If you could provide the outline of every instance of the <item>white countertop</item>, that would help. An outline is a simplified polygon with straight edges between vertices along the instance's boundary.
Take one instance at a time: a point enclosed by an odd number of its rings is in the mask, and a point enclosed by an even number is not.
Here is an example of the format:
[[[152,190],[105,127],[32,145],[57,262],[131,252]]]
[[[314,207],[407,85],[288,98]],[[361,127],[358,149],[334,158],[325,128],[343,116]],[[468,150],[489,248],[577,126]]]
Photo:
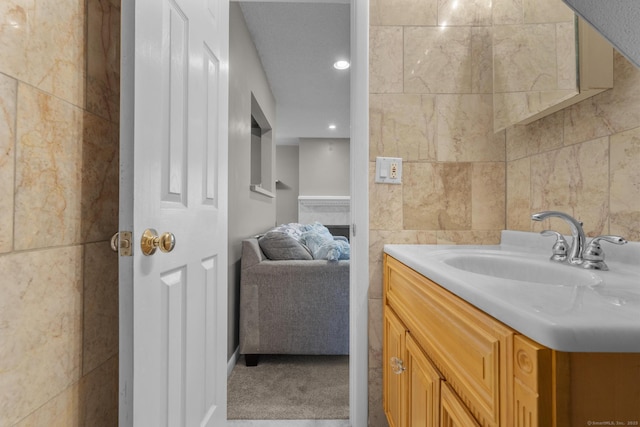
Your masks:
[[[581,268],[550,262],[549,258],[554,240],[535,233],[503,231],[500,245],[487,246],[465,245],[384,245],[385,252],[515,330],[552,349],[568,352],[640,352],[640,243],[632,242],[621,246],[602,244],[610,271],[585,270]],[[550,269],[567,268],[566,273],[581,280],[587,274],[590,278],[588,284],[551,284],[508,280],[462,270],[451,266],[445,261],[455,253],[488,253],[498,257],[502,255],[520,260],[531,260],[533,267],[545,268],[551,263]]]

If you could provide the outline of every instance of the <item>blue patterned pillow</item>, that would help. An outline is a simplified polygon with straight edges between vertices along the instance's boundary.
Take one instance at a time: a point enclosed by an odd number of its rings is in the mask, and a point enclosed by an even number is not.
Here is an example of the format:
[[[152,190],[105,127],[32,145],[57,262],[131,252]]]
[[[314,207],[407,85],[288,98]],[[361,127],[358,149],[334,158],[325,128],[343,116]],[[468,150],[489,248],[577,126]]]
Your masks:
[[[350,250],[349,243],[345,240],[339,239],[337,240],[332,236],[328,229],[321,224],[317,222],[303,227],[304,230],[300,241],[307,246],[311,252],[314,259],[326,259],[330,261],[347,260],[350,256]]]

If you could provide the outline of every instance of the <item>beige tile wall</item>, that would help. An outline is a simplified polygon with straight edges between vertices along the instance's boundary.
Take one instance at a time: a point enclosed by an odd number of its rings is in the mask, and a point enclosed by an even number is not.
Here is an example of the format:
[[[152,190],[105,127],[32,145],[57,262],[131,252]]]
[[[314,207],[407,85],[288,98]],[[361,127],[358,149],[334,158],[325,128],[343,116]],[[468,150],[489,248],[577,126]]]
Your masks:
[[[537,113],[577,94],[576,53],[575,33],[576,29],[575,13],[560,0],[528,0],[523,2],[511,0],[492,0],[492,6],[495,12],[493,22],[494,78],[494,125],[496,129],[504,129]],[[516,13],[503,14],[506,9]]]
[[[615,51],[614,56],[614,88],[531,124],[507,129],[507,228],[516,230],[535,231],[550,227],[569,234],[562,221],[552,219],[541,224],[528,221],[528,213],[549,209],[565,211],[583,221],[587,235],[618,234],[632,241],[640,241],[640,71]]]
[[[413,0],[373,0],[370,5],[370,231],[369,355],[370,401],[369,425],[374,426],[386,425],[381,403],[382,289],[382,246],[387,243],[495,243],[499,241],[499,231],[505,228],[505,203],[506,149],[504,131],[494,135],[492,100],[492,9],[487,1]],[[374,184],[375,156],[403,157],[403,181],[401,185]]]
[[[108,238],[117,230],[118,196],[119,35],[120,9],[118,0],[8,0],[0,3],[0,39],[3,45],[0,57],[0,426],[116,426],[118,389],[118,301],[117,256],[109,249]]]
[[[0,331],[0,426],[117,425],[117,258],[107,250],[107,238],[117,226],[117,156],[119,3],[115,1],[36,1],[9,0],[0,4],[2,50],[0,69]],[[610,232],[640,241],[640,73],[621,56],[616,56],[614,89],[540,121],[495,135],[491,131],[491,13],[504,21],[518,15],[517,2],[497,11],[486,8],[487,2],[466,1],[456,10],[448,0],[371,0],[370,56],[371,171],[377,155],[404,157],[406,171],[403,186],[375,185],[371,172],[370,409],[370,426],[386,425],[381,408],[381,247],[386,243],[496,243],[501,229],[532,230],[529,214],[536,209],[563,209],[583,219],[590,234]]]
[[[545,209],[563,210],[583,220],[588,234],[616,233],[640,242],[640,71],[616,53],[613,89],[526,126],[510,128],[497,134],[493,134],[492,99],[491,22],[516,23],[521,19],[527,1],[499,2],[493,11],[486,1],[467,0],[457,3],[447,0],[372,0],[370,28],[370,177],[369,426],[387,426],[381,403],[382,290],[382,246],[387,243],[461,244],[468,243],[491,244],[499,242],[499,231],[503,229],[538,231],[545,225],[567,232],[558,223],[533,224],[529,217],[533,211]],[[374,184],[375,156],[403,157],[403,185]]]

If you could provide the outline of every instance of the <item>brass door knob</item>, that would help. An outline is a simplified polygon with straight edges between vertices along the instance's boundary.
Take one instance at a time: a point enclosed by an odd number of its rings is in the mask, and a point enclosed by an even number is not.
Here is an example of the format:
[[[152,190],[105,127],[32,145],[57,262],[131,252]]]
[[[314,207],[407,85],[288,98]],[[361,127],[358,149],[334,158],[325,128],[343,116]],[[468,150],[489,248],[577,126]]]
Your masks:
[[[143,254],[148,256],[153,255],[158,247],[163,252],[171,252],[175,246],[175,237],[172,233],[168,232],[163,233],[159,236],[156,230],[152,229],[146,229],[143,233],[140,244]]]

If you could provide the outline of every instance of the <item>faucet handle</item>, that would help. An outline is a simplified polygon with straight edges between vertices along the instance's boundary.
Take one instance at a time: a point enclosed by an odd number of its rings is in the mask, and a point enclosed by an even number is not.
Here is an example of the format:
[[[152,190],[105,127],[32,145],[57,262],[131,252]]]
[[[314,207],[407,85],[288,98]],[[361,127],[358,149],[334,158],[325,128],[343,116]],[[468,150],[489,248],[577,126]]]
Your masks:
[[[562,234],[556,231],[552,230],[543,230],[540,234],[544,236],[556,236],[556,241],[552,248],[552,256],[549,258],[553,261],[558,262],[564,262],[567,258],[568,244],[566,240]]]
[[[587,269],[608,270],[608,267],[604,261],[605,255],[600,243],[601,239],[608,242],[619,245],[626,244],[627,240],[619,236],[611,235],[604,235],[602,236],[598,236],[591,240],[584,252],[583,257],[584,260],[583,267]]]

